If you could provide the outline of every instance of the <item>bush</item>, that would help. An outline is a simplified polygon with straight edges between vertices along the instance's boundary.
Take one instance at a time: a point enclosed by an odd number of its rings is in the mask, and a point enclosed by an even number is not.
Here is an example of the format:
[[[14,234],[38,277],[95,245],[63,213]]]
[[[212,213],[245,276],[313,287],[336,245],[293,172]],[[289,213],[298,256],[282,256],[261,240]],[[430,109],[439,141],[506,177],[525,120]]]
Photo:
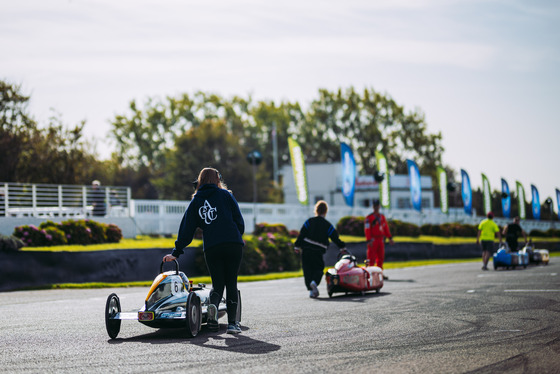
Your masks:
[[[410,223],[404,222],[397,220],[392,220],[388,222],[388,223],[392,236],[405,236],[416,237],[420,235],[420,228],[416,225]]]
[[[52,238],[50,234],[49,235],[45,229],[40,229],[33,225],[23,225],[25,226],[16,227],[14,231],[13,236],[20,239],[24,244],[26,246],[49,246],[51,242]]]
[[[85,220],[69,220],[61,222],[61,228],[64,232],[68,241],[68,244],[87,245],[92,243],[92,238],[91,229],[87,225]]]
[[[538,237],[542,238],[543,237],[547,237],[547,234],[544,232],[540,230],[535,229],[530,232],[529,236],[534,237]]]
[[[38,228],[32,225],[19,226],[15,228],[13,235],[22,240],[25,245],[33,247],[73,244],[83,245],[101,243],[118,243],[122,238],[122,232],[119,227],[113,224],[105,224],[90,220],[68,220],[58,224],[51,221],[42,222]]]
[[[14,236],[5,236],[0,234],[0,251],[17,251],[24,246],[25,246],[24,242],[18,238]]]
[[[276,224],[260,223],[258,224],[257,224],[253,233],[255,235],[259,235],[265,233],[280,234],[288,236],[289,234],[287,227],[283,224]]]
[[[121,229],[116,225],[114,224],[107,224],[105,228],[105,234],[106,242],[109,243],[118,243],[123,237]]]
[[[552,237],[560,237],[560,229],[557,229],[551,228],[546,231],[547,236]]]
[[[297,230],[290,230],[289,233],[289,237],[292,238],[297,238],[299,235],[299,231]]]
[[[365,217],[359,216],[356,217],[352,216],[346,216],[341,218],[338,222],[336,226],[337,232],[338,230],[339,235],[364,236],[365,234],[364,229],[364,225]]]
[[[293,249],[293,244],[288,236],[279,234],[266,233],[266,234],[254,237],[253,241],[256,246],[263,254],[265,259],[267,271],[270,272],[279,272],[299,269],[299,258],[295,253]]]
[[[244,249],[243,257],[240,268],[239,273],[245,275],[250,275],[266,273],[268,269],[264,254],[258,247],[255,240],[251,241],[246,241]]]
[[[85,220],[86,227],[90,229],[90,244],[100,244],[106,242],[106,229],[107,225],[102,223],[97,222],[92,220]]]

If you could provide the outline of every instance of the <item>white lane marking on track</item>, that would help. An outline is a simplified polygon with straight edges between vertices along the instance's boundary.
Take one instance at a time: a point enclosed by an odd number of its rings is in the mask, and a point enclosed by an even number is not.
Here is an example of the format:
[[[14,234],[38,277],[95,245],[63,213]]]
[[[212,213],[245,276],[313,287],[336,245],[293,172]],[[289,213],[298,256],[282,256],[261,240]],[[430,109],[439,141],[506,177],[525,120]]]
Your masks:
[[[510,290],[504,290],[504,292],[560,292],[560,290],[544,289],[514,289]]]
[[[465,292],[470,293],[475,293],[475,290],[468,290]]]
[[[479,274],[476,276],[480,278],[483,277],[498,277],[496,276],[503,277],[518,277],[520,273],[515,271],[514,271],[509,272],[489,273],[483,274]],[[556,276],[559,274],[555,273],[523,273],[523,276],[540,276],[538,277],[547,276]]]

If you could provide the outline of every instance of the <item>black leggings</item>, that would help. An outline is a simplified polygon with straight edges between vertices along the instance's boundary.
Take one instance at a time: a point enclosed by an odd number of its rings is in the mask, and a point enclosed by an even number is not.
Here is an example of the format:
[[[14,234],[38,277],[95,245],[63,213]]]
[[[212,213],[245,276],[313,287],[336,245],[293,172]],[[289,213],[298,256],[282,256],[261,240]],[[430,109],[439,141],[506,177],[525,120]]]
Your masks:
[[[319,250],[309,249],[303,248],[302,253],[302,265],[304,277],[304,281],[306,286],[308,290],[311,290],[310,285],[311,281],[315,281],[318,286],[322,278],[325,265],[324,264],[323,253]]]
[[[227,288],[226,300],[228,319],[228,323],[236,323],[238,298],[237,279],[238,273],[242,258],[243,250],[243,245],[235,243],[228,243],[209,248],[204,251],[205,260],[212,280],[212,289],[210,295],[210,302],[218,307],[223,295],[224,289]]]

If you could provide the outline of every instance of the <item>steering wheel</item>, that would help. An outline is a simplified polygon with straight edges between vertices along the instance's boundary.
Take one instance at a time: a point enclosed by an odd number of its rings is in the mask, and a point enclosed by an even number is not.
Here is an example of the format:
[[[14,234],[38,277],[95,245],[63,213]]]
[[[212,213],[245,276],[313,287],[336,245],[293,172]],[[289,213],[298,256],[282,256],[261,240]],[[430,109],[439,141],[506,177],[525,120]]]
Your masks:
[[[176,259],[172,261],[175,263],[175,268],[177,276],[179,273],[179,265],[177,260]],[[163,268],[164,264],[163,260],[160,265],[160,274],[163,273]]]
[[[340,250],[337,256],[337,261],[341,259],[342,257],[346,255],[350,255],[350,256],[354,257],[354,261],[355,259],[355,257],[353,255],[350,251],[346,249],[347,250],[340,252]]]

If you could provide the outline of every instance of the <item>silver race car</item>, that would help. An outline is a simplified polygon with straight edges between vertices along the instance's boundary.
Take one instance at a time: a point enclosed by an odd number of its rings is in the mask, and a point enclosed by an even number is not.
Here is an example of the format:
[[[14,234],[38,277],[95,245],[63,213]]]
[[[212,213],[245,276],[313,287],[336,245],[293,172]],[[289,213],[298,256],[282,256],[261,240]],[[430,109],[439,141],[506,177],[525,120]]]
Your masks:
[[[195,337],[201,329],[201,325],[207,322],[207,313],[210,297],[210,289],[203,284],[193,286],[185,274],[179,270],[179,263],[175,260],[175,270],[163,272],[163,261],[160,266],[160,274],[155,278],[145,299],[144,305],[136,312],[122,312],[119,298],[114,292],[108,296],[105,309],[105,322],[108,335],[112,339],[116,338],[120,330],[122,320],[136,320],[145,325],[155,328],[186,328],[187,337]],[[218,319],[226,314],[226,304],[223,297],[218,308]],[[241,296],[238,290],[237,321],[241,322]]]

